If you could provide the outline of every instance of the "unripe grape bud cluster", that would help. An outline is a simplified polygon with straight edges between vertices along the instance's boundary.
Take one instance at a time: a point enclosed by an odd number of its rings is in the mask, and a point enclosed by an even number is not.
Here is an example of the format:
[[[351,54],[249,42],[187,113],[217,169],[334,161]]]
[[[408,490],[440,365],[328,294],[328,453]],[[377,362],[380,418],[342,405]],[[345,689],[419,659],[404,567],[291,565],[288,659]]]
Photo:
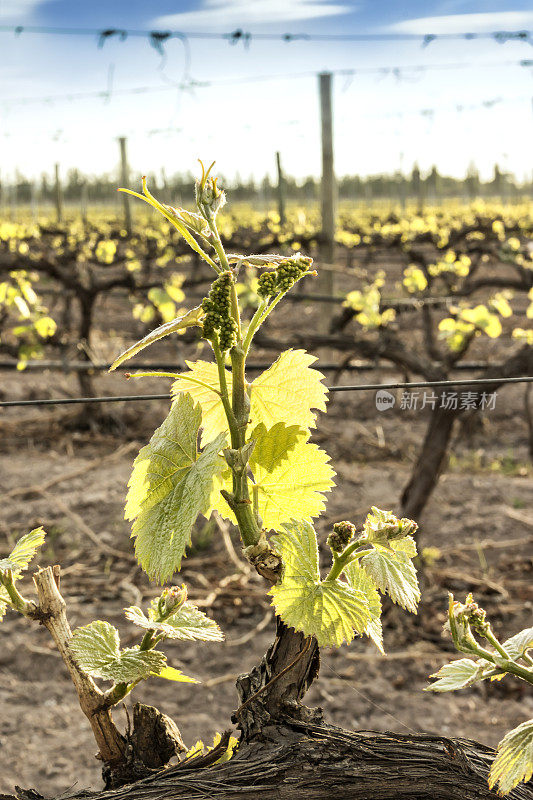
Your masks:
[[[328,536],[327,543],[331,550],[335,552],[342,552],[357,532],[356,526],[352,523],[348,521],[342,521],[333,525],[333,532]]]
[[[387,541],[411,536],[416,533],[418,526],[416,522],[407,518],[400,519],[390,512],[373,507],[367,517],[364,524],[363,531],[368,541],[373,542]]]
[[[176,586],[164,589],[158,601],[157,608],[157,615],[159,620],[162,621],[172,614],[177,612],[185,602],[187,599],[187,590],[184,583],[180,588]]]
[[[311,258],[298,256],[298,258],[287,259],[280,262],[276,269],[262,274],[259,278],[257,292],[261,297],[266,299],[279,293],[284,293],[290,290],[295,283],[306,273],[312,262]]]
[[[486,611],[477,604],[474,600],[472,594],[469,594],[466,599],[465,604],[456,603],[454,610],[455,616],[468,624],[476,631],[481,634],[485,634],[490,627],[486,617]]]
[[[237,326],[231,315],[231,289],[234,279],[230,270],[220,274],[213,284],[208,296],[202,303],[202,308],[206,314],[203,324],[204,337],[208,339],[213,338],[214,334],[218,334],[219,345],[222,351],[226,351],[236,344]]]

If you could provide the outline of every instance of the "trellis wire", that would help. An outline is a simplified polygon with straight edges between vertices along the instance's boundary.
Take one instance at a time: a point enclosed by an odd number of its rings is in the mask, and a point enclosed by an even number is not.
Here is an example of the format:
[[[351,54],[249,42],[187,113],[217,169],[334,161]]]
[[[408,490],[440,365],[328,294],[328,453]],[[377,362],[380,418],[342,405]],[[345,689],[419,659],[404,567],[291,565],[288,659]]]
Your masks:
[[[57,371],[65,373],[74,372],[108,372],[112,363],[93,363],[88,361],[47,360],[25,361],[23,371]],[[380,369],[391,370],[398,369],[395,365],[377,361],[358,361],[354,363],[335,363],[315,364],[315,368],[321,371],[332,372],[366,372]],[[157,370],[166,371],[172,371],[186,369],[184,362],[177,361],[172,363],[156,362],[141,362],[123,363],[117,366],[115,370],[128,372]],[[489,366],[493,367],[502,366],[492,363],[464,361],[451,366],[452,371],[486,370]],[[0,371],[19,369],[19,362],[12,360],[0,361]],[[251,363],[246,366],[247,370],[251,372],[263,371],[269,368],[271,363]]]
[[[117,37],[124,42],[129,37],[139,37],[148,39],[154,45],[158,38],[161,43],[173,38],[185,39],[224,40],[234,44],[241,40],[248,44],[251,40],[292,42],[335,41],[420,41],[425,46],[436,40],[460,40],[493,39],[501,44],[510,40],[529,41],[532,31],[525,29],[516,30],[468,31],[435,33],[431,32],[417,33],[404,32],[350,33],[341,34],[321,33],[317,34],[299,31],[280,33],[264,32],[252,33],[239,27],[233,30],[221,32],[167,30],[153,30],[114,28],[87,28],[79,27],[19,25],[0,25],[0,31],[14,33],[17,37],[24,33],[33,33],[51,35],[97,36],[101,42],[110,37]]]
[[[522,376],[524,377],[500,378],[490,378],[434,381],[402,382],[383,384],[367,384],[326,387],[331,392],[391,390],[392,389],[428,388],[450,386],[470,386],[481,385],[485,386],[518,383],[528,383],[533,382],[533,376]],[[162,394],[89,397],[44,399],[36,400],[13,400],[0,402],[0,407],[61,405],[74,404],[83,404],[107,402],[123,402],[136,401],[167,400],[171,399],[170,393]]]

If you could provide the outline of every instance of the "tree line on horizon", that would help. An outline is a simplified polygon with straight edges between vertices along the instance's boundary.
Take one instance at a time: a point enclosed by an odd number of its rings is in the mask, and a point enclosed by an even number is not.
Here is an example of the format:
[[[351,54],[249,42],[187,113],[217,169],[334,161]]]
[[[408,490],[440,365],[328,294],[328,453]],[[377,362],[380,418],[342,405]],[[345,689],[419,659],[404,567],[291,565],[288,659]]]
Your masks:
[[[469,167],[464,179],[441,174],[435,165],[424,175],[416,164],[410,173],[395,172],[367,176],[345,175],[337,178],[337,191],[339,200],[363,201],[384,200],[431,202],[432,200],[457,197],[467,200],[498,197],[508,200],[533,193],[533,178],[521,182],[511,173],[505,172],[496,163],[491,179],[483,181],[475,165]],[[67,202],[105,203],[115,200],[119,181],[116,174],[87,175],[77,168],[71,168],[61,182],[62,197]],[[0,180],[0,205],[13,205],[54,202],[57,191],[54,178],[44,172],[38,180],[32,180],[17,171],[13,182]],[[171,204],[178,204],[191,198],[194,193],[194,179],[191,173],[169,176],[162,170],[147,175],[149,184],[156,189],[161,200]],[[278,185],[267,174],[262,180],[244,179],[238,176],[232,181],[224,179],[224,184],[231,193],[234,201],[257,201],[275,204],[278,196]],[[320,178],[312,176],[299,180],[289,175],[283,175],[283,194],[287,201],[312,202],[320,199]],[[132,177],[131,186],[140,183],[141,175]]]

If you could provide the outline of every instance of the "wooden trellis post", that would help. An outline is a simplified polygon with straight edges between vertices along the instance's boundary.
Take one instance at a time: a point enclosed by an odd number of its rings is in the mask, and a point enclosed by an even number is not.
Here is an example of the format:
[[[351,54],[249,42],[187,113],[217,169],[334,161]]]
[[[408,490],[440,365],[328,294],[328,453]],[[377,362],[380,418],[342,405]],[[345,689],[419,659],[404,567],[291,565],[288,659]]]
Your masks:
[[[285,190],[284,179],[281,164],[280,152],[277,150],[276,155],[277,175],[278,181],[277,186],[278,212],[280,220],[280,224],[284,225],[286,220],[285,209]]]
[[[320,251],[321,260],[326,265],[332,265],[335,257],[336,187],[334,169],[333,135],[332,90],[332,73],[322,73],[318,75],[319,81],[320,114],[321,120],[322,177],[321,184],[321,227],[322,241]],[[321,270],[319,265],[319,279],[316,286],[317,292],[328,295],[334,295],[334,273],[329,270]],[[329,313],[324,320],[323,328],[329,328]]]
[[[334,256],[335,217],[335,183],[333,145],[333,126],[331,89],[332,85],[332,73],[320,73],[319,78],[320,106],[321,120],[322,164],[321,199],[322,231],[324,241],[323,246],[323,257],[328,263],[332,263]]]
[[[88,181],[84,180],[81,186],[80,195],[80,204],[81,218],[84,225],[88,224],[87,223],[88,201],[88,189],[87,182]]]
[[[126,188],[129,187],[129,170],[127,158],[126,143],[126,137],[119,137],[121,164],[121,185]],[[125,228],[129,236],[132,232],[132,221],[129,194],[122,192],[123,206],[124,210]]]
[[[56,211],[56,218],[58,223],[61,223],[63,219],[63,207],[62,188],[60,180],[60,166],[57,162],[54,167],[55,178],[54,191],[54,195]]]

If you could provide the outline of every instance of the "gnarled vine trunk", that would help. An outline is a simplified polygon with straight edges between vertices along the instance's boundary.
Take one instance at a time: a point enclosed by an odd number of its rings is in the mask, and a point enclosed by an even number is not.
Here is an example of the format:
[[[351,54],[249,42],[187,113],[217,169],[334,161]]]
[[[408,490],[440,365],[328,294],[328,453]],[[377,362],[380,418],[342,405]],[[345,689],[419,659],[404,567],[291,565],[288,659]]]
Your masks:
[[[410,519],[418,520],[427,502],[437,483],[441,473],[448,460],[448,451],[455,421],[460,416],[461,412],[437,407],[431,414],[420,453],[411,473],[410,479],[403,492],[401,499],[402,515]]]
[[[315,640],[294,632],[278,620],[275,640],[261,661],[249,674],[240,676],[237,683],[241,705],[234,716],[241,731],[241,742],[238,750],[229,762],[213,764],[209,756],[184,761],[116,790],[92,793],[85,791],[68,796],[62,795],[62,800],[205,800],[319,800],[341,797],[345,800],[497,800],[498,795],[488,789],[487,776],[495,751],[475,742],[432,735],[404,735],[393,733],[351,732],[323,723],[320,710],[307,709],[300,703],[304,693],[318,674],[319,652]],[[533,786],[521,785],[508,795],[509,800],[533,800]],[[38,800],[39,794],[17,790],[17,800]],[[0,800],[15,800],[4,795]]]

